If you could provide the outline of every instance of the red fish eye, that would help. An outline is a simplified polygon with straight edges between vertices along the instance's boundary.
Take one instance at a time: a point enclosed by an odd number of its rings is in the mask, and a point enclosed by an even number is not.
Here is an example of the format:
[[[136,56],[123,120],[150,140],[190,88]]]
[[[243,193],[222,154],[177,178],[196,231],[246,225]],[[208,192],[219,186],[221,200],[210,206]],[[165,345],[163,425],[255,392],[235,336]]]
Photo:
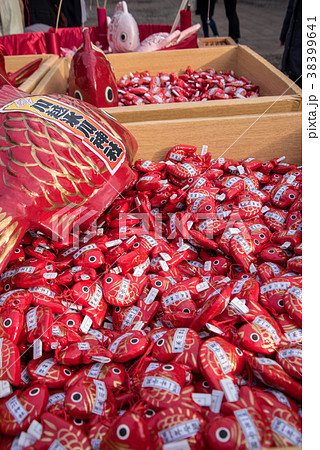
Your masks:
[[[190,313],[190,309],[186,308],[184,308],[183,311],[185,313]]]
[[[164,343],[165,342],[164,339],[161,339],[157,341],[157,346],[162,346]]]
[[[228,208],[231,209],[233,205],[232,204],[228,204]]]
[[[213,263],[214,265],[218,265],[219,264],[219,260],[215,260]]]
[[[114,280],[110,277],[109,277],[104,281],[109,284]]]
[[[208,211],[210,211],[212,208],[212,206],[210,205],[208,205],[204,208]]]
[[[134,243],[133,247],[136,248],[138,248],[140,244],[137,242],[135,243]]]
[[[175,368],[171,365],[166,365],[162,367],[164,368],[163,369],[166,371],[171,371]]]
[[[39,395],[37,394],[41,391],[40,390],[39,388],[36,388],[32,389],[29,393],[30,396],[34,396]]]
[[[84,293],[88,293],[89,291],[89,287],[85,286],[82,288],[82,290]]]
[[[113,92],[111,87],[109,86],[107,86],[105,92],[105,97],[108,103],[112,103],[112,102],[114,98]]]
[[[79,90],[75,90],[74,95],[75,98],[81,100],[83,100],[83,98],[82,94]]]
[[[71,399],[73,402],[77,402],[76,403],[81,401],[82,400],[82,396],[81,393],[77,392],[76,392],[71,395]]]
[[[90,262],[95,262],[96,261],[96,257],[94,256],[90,256],[89,259]]]
[[[254,238],[254,243],[257,245],[259,245],[259,240],[255,239]]]
[[[241,349],[240,351],[240,349],[236,347],[236,351],[239,356],[241,356],[243,353]]]
[[[166,200],[162,200],[161,203],[162,204],[166,203]]]
[[[229,440],[230,438],[230,433],[228,429],[224,428],[219,428],[216,432],[216,436],[217,440],[221,442],[225,442]]]
[[[258,235],[260,236],[259,237],[262,239],[266,238],[264,237],[266,236],[262,233]]]
[[[20,253],[21,249],[20,248],[16,248],[15,251],[15,253]]]
[[[266,166],[267,164],[268,163],[263,163],[262,166]]]
[[[292,199],[296,198],[295,197],[295,194],[289,194],[289,198]]]
[[[121,309],[118,305],[115,309],[116,314],[117,313],[120,312]]]
[[[284,305],[283,301],[281,298],[278,302],[278,305],[281,307],[285,306]]]
[[[5,290],[9,290],[10,289],[10,285],[8,284],[6,284],[4,288]]]
[[[130,343],[135,344],[139,342],[139,339],[138,338],[134,338],[130,340]]]
[[[193,181],[193,178],[189,178],[188,181],[190,183],[194,182]]]
[[[117,210],[119,210],[121,206],[119,205],[114,208]]]
[[[122,423],[117,429],[116,433],[118,438],[122,440],[126,440],[129,436],[130,434],[130,430],[128,426],[123,424]]]
[[[68,320],[67,323],[68,326],[71,327],[75,325],[75,324],[74,320]]]
[[[117,368],[114,368],[112,369],[113,373],[118,374],[122,373],[121,372],[121,370]]]
[[[6,327],[6,328],[10,326],[12,324],[12,320],[9,318],[5,320],[4,323],[4,327]]]
[[[250,336],[251,340],[255,342],[257,342],[259,339],[259,335],[256,333],[252,333]]]
[[[243,274],[241,278],[243,279],[247,279],[250,277],[248,275],[244,274],[244,276]]]
[[[295,215],[291,215],[291,219],[294,220],[298,217]]]
[[[300,172],[295,172],[294,175],[298,176],[299,174],[300,176]]]
[[[154,411],[150,409],[149,408],[146,412],[146,416],[149,417],[153,417],[151,416],[155,415],[155,411]]]
[[[159,280],[158,279],[155,283],[155,284],[157,287],[161,287],[162,286],[162,282]]]
[[[71,371],[67,369],[64,369],[64,371],[65,375],[70,376],[71,375]]]
[[[83,424],[83,420],[78,418],[75,418],[73,421],[75,425],[80,426]]]
[[[202,386],[206,388],[209,388],[210,387],[207,381],[203,381]]]
[[[271,254],[275,253],[275,250],[271,249],[267,251],[269,252],[267,253]]]

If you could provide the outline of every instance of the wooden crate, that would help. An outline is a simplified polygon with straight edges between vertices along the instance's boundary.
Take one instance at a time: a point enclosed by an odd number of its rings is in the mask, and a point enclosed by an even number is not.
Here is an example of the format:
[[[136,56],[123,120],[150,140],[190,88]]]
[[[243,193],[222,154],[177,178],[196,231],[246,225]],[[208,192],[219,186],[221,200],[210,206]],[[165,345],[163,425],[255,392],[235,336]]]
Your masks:
[[[161,71],[174,73],[178,75],[183,73],[189,64],[193,69],[203,69],[214,68],[219,71],[234,70],[236,75],[243,75],[255,84],[260,85],[261,97],[246,99],[216,100],[204,102],[194,102],[163,104],[156,105],[152,104],[110,108],[106,110],[122,123],[142,121],[169,120],[184,118],[214,117],[299,111],[301,107],[302,90],[271,64],[246,46],[235,45],[207,48],[178,50],[144,53],[109,54],[108,58],[113,66],[117,79],[131,72],[149,70],[152,76]],[[32,94],[67,93],[70,58],[65,58],[60,60],[40,82]]]
[[[37,59],[42,58],[42,62],[36,71],[31,74],[18,88],[30,94],[36,87],[39,82],[43,77],[54,65],[59,59],[58,55],[41,54],[39,55],[25,55],[9,56],[5,56],[5,64],[6,72],[14,72],[18,70],[27,64]]]
[[[286,155],[286,161],[298,164],[302,161],[301,151],[302,147],[302,112],[262,115],[246,115],[234,117],[216,118],[181,119],[172,120],[141,122],[133,122],[125,124],[126,128],[133,134],[138,143],[138,150],[135,159],[141,158],[158,161],[163,160],[168,150],[175,145],[184,144],[197,146],[199,151],[203,145],[208,145],[208,150],[214,158],[222,157],[231,158],[238,160],[242,158],[255,157],[264,161]]]
[[[245,115],[236,117],[185,119],[127,123],[126,128],[136,137],[138,144],[138,149],[135,159],[140,158],[157,161],[163,160],[168,150],[175,145],[184,144],[198,146],[198,153],[203,144],[208,145],[208,150],[215,159],[221,156],[238,160],[242,158],[255,157],[263,161],[286,155],[285,161],[301,165],[302,159],[302,112],[296,112],[292,113],[279,113],[260,116],[256,115]],[[285,447],[291,450],[301,450],[301,447]],[[274,447],[268,450],[278,450]],[[264,446],[261,450],[267,450]]]
[[[199,48],[216,46],[225,45],[237,45],[235,41],[231,38],[231,37],[228,36],[224,37],[216,37],[208,38],[210,37],[204,38],[198,38],[197,40],[198,46]]]

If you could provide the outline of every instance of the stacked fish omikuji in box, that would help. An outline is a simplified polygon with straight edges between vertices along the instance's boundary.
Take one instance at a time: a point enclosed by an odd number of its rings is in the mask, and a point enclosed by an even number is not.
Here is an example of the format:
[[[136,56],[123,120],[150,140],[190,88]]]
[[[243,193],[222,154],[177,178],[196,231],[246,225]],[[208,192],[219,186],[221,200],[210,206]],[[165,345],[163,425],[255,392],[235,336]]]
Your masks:
[[[51,240],[40,232],[28,231],[16,248],[1,276],[0,351],[0,416],[1,448],[45,449],[159,449],[164,448],[203,449],[252,449],[301,445],[302,311],[301,295],[302,249],[302,169],[280,158],[263,162],[255,158],[237,161],[222,157],[215,159],[203,148],[181,145],[169,150],[164,162],[137,160],[134,164],[134,179],[92,226],[78,236],[75,232],[62,242]]]

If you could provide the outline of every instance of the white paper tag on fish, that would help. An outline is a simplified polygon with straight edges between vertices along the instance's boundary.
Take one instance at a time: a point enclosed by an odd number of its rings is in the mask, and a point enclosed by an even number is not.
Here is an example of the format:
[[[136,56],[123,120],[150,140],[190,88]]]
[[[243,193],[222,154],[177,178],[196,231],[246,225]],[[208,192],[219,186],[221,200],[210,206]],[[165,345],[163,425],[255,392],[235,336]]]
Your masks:
[[[249,312],[249,308],[247,307],[245,303],[245,299],[239,299],[238,297],[234,297],[230,302],[229,304],[236,313],[240,315],[245,314]]]
[[[172,347],[172,353],[180,353],[183,351],[185,342],[186,336],[189,330],[188,328],[178,328],[175,332]]]
[[[194,402],[201,406],[206,407],[210,407],[212,401],[211,396],[210,394],[200,393],[192,393],[192,398]]]
[[[209,287],[210,287],[208,283],[204,281],[205,282],[202,282],[196,285],[196,289],[198,292],[199,293],[205,290],[209,289]]]
[[[42,432],[43,427],[42,426],[37,420],[33,420],[30,425],[27,431],[27,433],[34,437],[37,440],[41,438]]]
[[[190,448],[189,444],[187,440],[179,440],[181,441],[170,442],[172,443],[165,444],[162,446],[162,450],[190,450]]]
[[[37,319],[36,317],[38,306],[29,311],[26,316],[26,318],[27,328],[28,332],[36,328],[37,324]]]
[[[57,393],[50,396],[48,400],[47,406],[53,405],[54,404],[60,401],[61,401],[62,404],[65,398],[66,394],[65,392],[60,392],[62,393]]]
[[[35,339],[33,343],[33,359],[39,359],[42,355],[42,342],[40,338],[36,339]]]
[[[147,296],[144,300],[144,303],[149,304],[151,304],[155,299],[156,298],[159,291],[159,290],[153,287],[152,287],[149,292]]]
[[[128,292],[130,284],[130,280],[123,278],[117,295],[116,298],[119,301],[124,301],[125,298]]]
[[[21,404],[18,399],[16,395],[12,397],[5,403],[8,410],[18,423],[19,424],[23,423],[22,422],[28,415],[29,414]]]
[[[20,437],[19,435],[18,445],[19,445],[23,448],[33,445],[37,440],[37,438],[26,432],[21,432]]]
[[[237,420],[241,427],[245,435],[248,447],[248,450],[254,450],[262,448],[260,443],[258,431],[255,424],[250,415],[247,409],[241,409],[234,412],[235,417],[236,415]]]
[[[81,325],[80,326],[80,330],[85,334],[87,334],[90,329],[93,322],[91,318],[87,315],[86,315],[82,321]]]
[[[37,368],[34,373],[37,375],[44,376],[47,374],[51,367],[55,364],[54,360],[55,359],[51,357],[43,361]]]
[[[149,387],[156,388],[170,392],[176,395],[180,395],[181,388],[179,384],[176,382],[172,380],[162,377],[148,377],[148,376],[143,379],[142,387]]]
[[[222,400],[223,400],[224,392],[219,390],[212,390],[211,397],[211,401],[210,410],[215,413],[219,413],[221,408]]]
[[[95,380],[93,380],[96,386],[96,396],[93,407],[92,412],[93,413],[98,415],[102,415],[103,411],[103,405],[104,403],[107,399],[107,390],[104,382],[103,381],[94,379]]]
[[[192,419],[194,420],[189,420],[173,426],[157,433],[163,439],[165,444],[167,444],[176,441],[178,435],[182,440],[192,436],[198,433],[200,429],[200,424],[199,419]]]
[[[10,381],[4,380],[0,380],[0,398],[4,398],[11,394],[13,391],[11,386],[9,382]]]
[[[275,417],[272,422],[271,424],[271,428],[273,432],[275,432],[279,434],[283,437],[289,440],[294,446],[301,447],[302,443],[302,436],[300,432],[296,430],[289,424],[283,420],[278,417]]]
[[[220,379],[220,384],[222,389],[225,394],[227,401],[231,402],[235,402],[238,401],[239,397],[238,391],[235,385],[231,379],[230,378]]]

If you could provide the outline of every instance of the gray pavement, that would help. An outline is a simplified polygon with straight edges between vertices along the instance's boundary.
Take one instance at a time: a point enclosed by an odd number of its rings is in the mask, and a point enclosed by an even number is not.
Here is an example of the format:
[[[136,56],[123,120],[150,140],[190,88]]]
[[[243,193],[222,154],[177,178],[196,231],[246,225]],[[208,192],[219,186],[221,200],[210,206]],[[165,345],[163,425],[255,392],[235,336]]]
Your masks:
[[[240,43],[247,45],[280,69],[283,49],[280,45],[279,37],[288,2],[288,0],[238,0],[237,11],[240,23],[240,32],[241,34]],[[154,0],[150,1],[140,0],[127,0],[129,11],[134,17],[138,24],[145,24],[149,23],[158,24],[172,24],[177,13],[181,0]],[[228,22],[225,13],[224,3],[223,0],[218,0],[216,4],[214,18],[216,22],[220,36],[227,36],[228,30]],[[86,0],[88,17],[86,25],[91,26],[97,26],[96,0]],[[112,17],[117,0],[108,0],[106,8],[108,16]],[[195,0],[191,0],[192,16],[192,24],[200,23],[200,17],[195,14]],[[198,37],[203,37],[202,28],[198,32]],[[101,8],[105,0],[98,0]]]

